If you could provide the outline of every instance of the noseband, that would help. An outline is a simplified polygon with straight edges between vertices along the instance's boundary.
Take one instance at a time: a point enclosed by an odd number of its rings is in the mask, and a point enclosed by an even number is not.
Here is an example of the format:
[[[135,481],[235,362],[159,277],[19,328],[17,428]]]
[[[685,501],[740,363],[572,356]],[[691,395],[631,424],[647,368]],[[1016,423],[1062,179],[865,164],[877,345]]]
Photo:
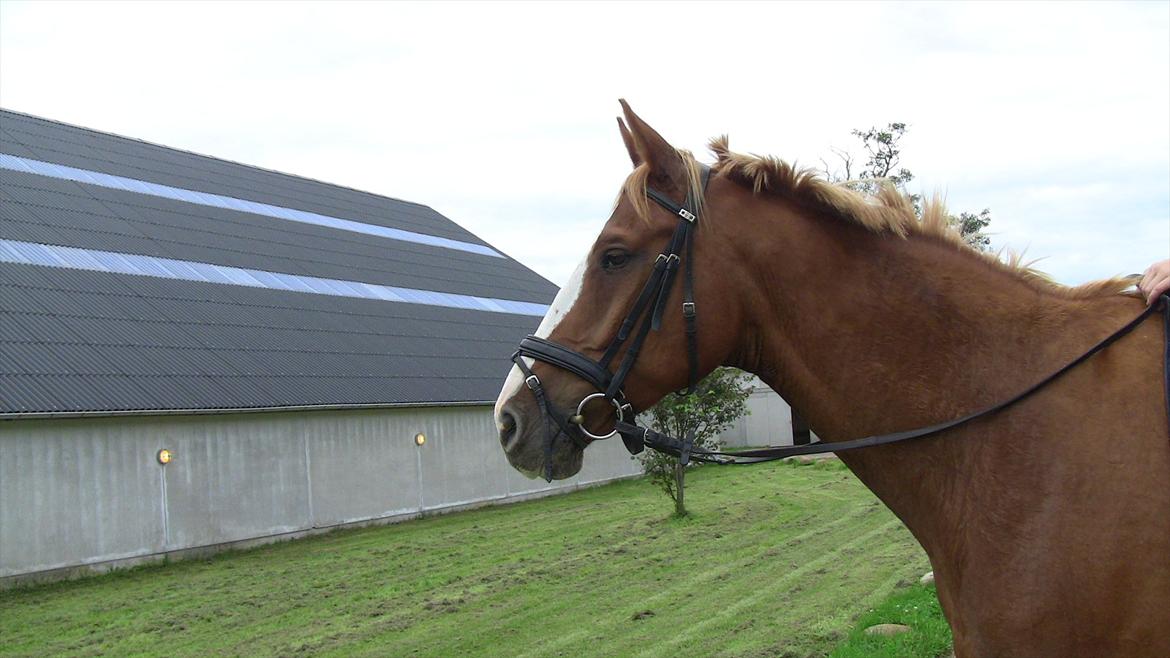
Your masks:
[[[621,388],[633,367],[650,330],[660,330],[663,313],[681,263],[683,295],[682,311],[689,368],[687,394],[694,392],[698,376],[697,338],[693,278],[693,237],[698,216],[698,200],[689,191],[683,204],[679,205],[657,190],[647,187],[646,196],[680,219],[669,242],[656,259],[644,286],[601,359],[595,361],[574,350],[547,339],[531,335],[522,340],[512,359],[524,375],[526,384],[535,397],[548,425],[545,441],[545,478],[551,481],[551,458],[556,438],[563,433],[581,449],[593,441],[607,439],[619,434],[617,426],[606,435],[592,434],[584,425],[584,408],[590,401],[599,399],[609,401],[615,409],[618,423],[632,422],[637,413]],[[575,414],[567,417],[557,411],[547,399],[540,381],[524,361],[524,357],[535,359],[568,371],[593,385],[598,392],[587,395],[578,403]],[[699,163],[702,194],[710,178],[710,168]],[[629,344],[615,373],[610,373],[610,366],[627,340]],[[636,453],[642,449],[627,441],[627,448]]]

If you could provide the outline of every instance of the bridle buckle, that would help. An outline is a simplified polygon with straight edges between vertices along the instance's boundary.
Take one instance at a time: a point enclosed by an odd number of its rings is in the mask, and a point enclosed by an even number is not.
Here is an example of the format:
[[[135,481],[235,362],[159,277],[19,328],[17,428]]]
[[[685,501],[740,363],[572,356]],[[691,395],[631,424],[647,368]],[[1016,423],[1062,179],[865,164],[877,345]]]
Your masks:
[[[682,310],[684,317],[695,317],[696,313],[696,307],[695,302],[691,301],[682,303]]]
[[[527,387],[531,390],[537,390],[541,385],[540,381],[536,375],[532,374],[525,378],[525,383]]]

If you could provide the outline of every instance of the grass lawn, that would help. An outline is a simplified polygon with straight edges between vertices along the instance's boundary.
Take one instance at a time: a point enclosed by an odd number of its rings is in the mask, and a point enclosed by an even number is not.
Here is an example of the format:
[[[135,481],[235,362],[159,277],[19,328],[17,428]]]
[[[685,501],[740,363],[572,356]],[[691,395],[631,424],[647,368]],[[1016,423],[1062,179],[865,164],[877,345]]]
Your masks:
[[[335,655],[340,656],[824,656],[846,640],[862,616],[929,569],[926,557],[906,529],[837,461],[805,465],[782,463],[739,468],[704,467],[687,475],[690,518],[670,519],[671,502],[646,481],[627,481],[564,496],[435,517],[396,525],[347,531],[199,560],[142,568],[89,579],[0,593],[0,655],[215,656]]]
[[[904,658],[908,656],[947,656],[952,643],[951,632],[943,614],[933,586],[915,584],[908,588],[898,590],[871,611],[862,616],[849,638],[832,652],[831,658]],[[890,637],[868,635],[863,631],[870,626],[888,623],[904,624],[912,629],[908,632]]]

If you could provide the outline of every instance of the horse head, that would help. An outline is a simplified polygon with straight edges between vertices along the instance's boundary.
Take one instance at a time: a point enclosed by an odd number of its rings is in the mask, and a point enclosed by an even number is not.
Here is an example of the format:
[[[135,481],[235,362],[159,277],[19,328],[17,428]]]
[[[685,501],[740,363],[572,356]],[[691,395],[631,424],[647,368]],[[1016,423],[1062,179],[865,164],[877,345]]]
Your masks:
[[[494,408],[501,443],[511,465],[527,475],[563,479],[580,471],[584,448],[592,438],[610,437],[616,420],[653,405],[666,394],[686,387],[692,377],[701,377],[721,363],[732,347],[731,333],[739,313],[729,296],[715,294],[711,287],[715,275],[726,280],[735,260],[726,243],[704,225],[718,206],[718,181],[704,191],[703,167],[688,153],[673,148],[622,101],[625,118],[617,121],[634,169],[621,190],[615,209],[586,256],[557,295],[535,335],[601,365],[594,381],[540,359],[525,357],[510,372]],[[664,246],[676,241],[682,229],[693,232],[690,247],[667,260]],[[624,331],[629,341],[614,341],[641,297],[645,311]],[[688,197],[695,208],[694,218],[682,219],[662,205],[684,205]],[[615,397],[601,390],[611,374],[621,373],[620,392]],[[689,348],[684,314],[691,314],[697,342]],[[663,276],[669,278],[659,291],[646,292],[648,279]],[[693,303],[684,311],[684,288],[693,285]],[[533,379],[539,384],[544,407],[531,388]],[[693,366],[688,359],[688,348],[693,354]],[[680,228],[680,220],[693,224]],[[653,203],[647,194],[661,199]]]

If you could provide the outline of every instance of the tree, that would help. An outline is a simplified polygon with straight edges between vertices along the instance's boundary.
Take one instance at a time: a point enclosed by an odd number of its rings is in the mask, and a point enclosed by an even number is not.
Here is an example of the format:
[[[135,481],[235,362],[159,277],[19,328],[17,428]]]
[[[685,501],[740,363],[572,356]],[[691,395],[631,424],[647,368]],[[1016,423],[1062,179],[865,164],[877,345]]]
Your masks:
[[[722,446],[717,437],[737,419],[747,414],[746,401],[751,392],[750,375],[733,368],[718,368],[699,383],[694,394],[688,396],[668,395],[647,412],[655,429],[675,437],[685,437],[694,430],[694,448],[712,450]],[[651,482],[663,490],[675,503],[675,516],[685,516],[684,492],[686,468],[674,457],[650,449],[637,456]]]
[[[863,180],[884,179],[903,189],[914,176],[907,168],[894,169],[900,164],[900,141],[907,129],[906,123],[889,123],[884,129],[873,127],[865,131],[854,129],[850,133],[860,139],[868,155],[865,168],[858,172],[858,178]]]
[[[977,250],[986,251],[990,250],[990,238],[982,232],[989,225],[991,218],[989,208],[985,208],[978,214],[962,212],[957,216],[948,214],[948,219],[959,231],[967,243]]]
[[[830,149],[841,162],[841,169],[830,168],[829,163],[822,159],[825,175],[830,181],[844,184],[869,194],[876,193],[880,184],[885,181],[893,184],[905,193],[907,183],[915,177],[908,168],[899,167],[901,155],[900,141],[907,131],[907,123],[893,122],[882,128],[872,127],[866,130],[852,129],[851,134],[860,140],[867,157],[861,169],[854,173],[855,157],[847,150],[836,148]],[[961,212],[957,215],[948,215],[948,220],[971,247],[983,251],[990,249],[990,238],[982,232],[991,222],[990,208],[985,208],[979,213]],[[918,215],[922,212],[921,195],[908,194]]]

